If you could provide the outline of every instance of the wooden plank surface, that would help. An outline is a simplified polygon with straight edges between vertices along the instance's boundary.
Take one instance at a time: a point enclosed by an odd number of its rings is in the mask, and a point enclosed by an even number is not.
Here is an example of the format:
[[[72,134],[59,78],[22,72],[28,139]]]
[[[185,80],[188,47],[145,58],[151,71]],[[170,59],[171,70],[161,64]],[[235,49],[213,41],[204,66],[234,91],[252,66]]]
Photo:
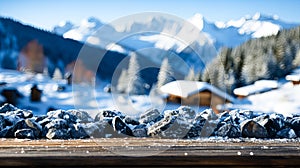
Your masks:
[[[233,166],[255,166],[260,165],[283,166],[300,166],[300,145],[299,140],[267,140],[261,141],[250,139],[240,140],[242,139],[230,140],[212,140],[208,139],[198,140],[185,140],[163,139],[141,138],[105,138],[101,139],[69,140],[34,140],[0,139],[0,166],[42,166],[57,167],[61,166],[66,167],[99,166],[154,166],[161,165],[166,167],[171,166],[218,166],[222,165]]]

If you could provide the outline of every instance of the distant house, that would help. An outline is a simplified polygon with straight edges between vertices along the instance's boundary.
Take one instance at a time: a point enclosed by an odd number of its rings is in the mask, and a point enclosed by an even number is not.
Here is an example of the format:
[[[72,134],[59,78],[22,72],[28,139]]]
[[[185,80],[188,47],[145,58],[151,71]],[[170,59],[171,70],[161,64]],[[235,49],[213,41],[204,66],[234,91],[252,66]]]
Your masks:
[[[93,71],[88,69],[81,60],[78,59],[78,60],[72,62],[68,64],[67,65],[65,68],[65,78],[67,79],[68,83],[68,84],[75,83],[82,83],[93,84],[95,81],[95,75],[97,75]],[[75,67],[76,64],[76,69]]]
[[[291,74],[286,76],[286,80],[287,80],[293,83],[293,85],[299,85],[300,83],[300,67],[296,69],[291,73]]]
[[[226,103],[232,103],[236,100],[231,96],[211,85],[205,82],[186,81],[184,80],[178,80],[166,84],[161,87],[160,90],[164,95],[166,99],[167,102],[178,103],[184,105],[191,105],[204,106],[211,107],[214,111],[218,113],[217,106]]]
[[[31,92],[30,97],[31,101],[36,102],[37,102],[41,101],[42,91],[43,90],[38,89],[38,87],[36,84],[32,86],[34,87],[31,88]]]
[[[21,71],[28,71],[38,73],[43,73],[45,69],[47,64],[47,60],[44,54],[44,51],[42,43],[41,45],[37,40],[34,40],[30,41],[21,49],[18,60],[18,65],[17,69]]]
[[[2,101],[4,97],[5,99],[6,100],[2,102],[13,104],[11,105],[17,105],[18,101],[18,98],[22,97],[21,93],[15,88],[13,87],[5,87],[7,88],[3,88],[1,92],[2,97],[1,95],[1,97]]]
[[[265,92],[278,88],[278,82],[274,80],[258,80],[260,81],[256,81],[254,84],[238,88],[234,89],[234,91],[233,91],[236,96],[241,99],[247,97],[251,95],[257,94]]]

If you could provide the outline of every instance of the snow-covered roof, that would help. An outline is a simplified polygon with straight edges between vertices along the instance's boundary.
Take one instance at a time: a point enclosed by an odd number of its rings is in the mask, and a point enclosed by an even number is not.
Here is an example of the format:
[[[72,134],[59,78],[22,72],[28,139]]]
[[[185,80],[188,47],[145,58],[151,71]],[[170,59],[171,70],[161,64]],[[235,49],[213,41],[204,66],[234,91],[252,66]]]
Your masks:
[[[286,80],[293,81],[300,81],[300,73],[299,75],[295,74],[293,75],[288,75],[286,76]]]
[[[170,94],[185,98],[186,98],[196,93],[206,90],[208,90],[215,94],[232,102],[236,101],[235,100],[233,97],[228,94],[209,84],[205,82],[190,81],[182,80],[178,80],[166,84],[161,87],[160,86],[160,91],[165,94]]]
[[[286,80],[293,81],[300,81],[300,67],[299,67],[295,69],[294,69],[291,74],[286,76]]]
[[[254,85],[260,87],[267,87],[274,88],[278,88],[278,81],[274,80],[259,80],[255,82]]]
[[[250,85],[234,89],[234,91],[233,91],[235,95],[247,96],[253,94],[264,92],[277,88],[278,88],[278,82],[274,80],[258,80],[260,81],[256,81],[253,85]]]

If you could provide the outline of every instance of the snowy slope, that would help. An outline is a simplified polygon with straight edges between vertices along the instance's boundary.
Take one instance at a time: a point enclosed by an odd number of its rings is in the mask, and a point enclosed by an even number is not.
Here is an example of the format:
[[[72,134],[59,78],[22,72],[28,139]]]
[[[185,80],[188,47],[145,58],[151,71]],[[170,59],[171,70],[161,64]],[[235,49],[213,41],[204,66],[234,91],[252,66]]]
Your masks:
[[[93,90],[93,87],[84,85],[75,85],[71,86],[66,84],[66,81],[62,80],[54,80],[40,74],[36,75],[28,73],[24,73],[17,71],[0,69],[0,81],[8,84],[0,87],[0,91],[6,88],[17,88],[18,90],[24,97],[19,99],[18,107],[31,110],[38,114],[45,114],[50,107],[52,108],[68,110],[69,109],[83,109],[93,116],[99,112],[99,109],[105,109],[118,110],[130,115],[137,115],[146,110],[153,107],[164,110],[178,108],[179,104],[165,104],[161,96],[153,90],[150,94],[150,96],[143,95],[139,96],[128,96],[120,94],[117,95],[104,92],[102,87],[108,84],[102,81],[100,86]],[[243,109],[252,110],[256,112],[270,113],[275,112],[288,116],[292,114],[299,114],[300,108],[300,94],[294,94],[296,93],[300,93],[300,85],[294,86],[288,82],[283,82],[280,88],[260,94],[250,96],[245,100],[235,101],[235,104],[226,106],[233,109]],[[31,102],[29,98],[30,94],[30,90],[33,84],[38,84],[38,88],[44,91],[43,92],[41,102]],[[66,90],[60,91],[56,90],[60,86],[64,86]],[[203,110],[203,107],[192,107],[196,110]],[[4,99],[0,96],[0,101]]]

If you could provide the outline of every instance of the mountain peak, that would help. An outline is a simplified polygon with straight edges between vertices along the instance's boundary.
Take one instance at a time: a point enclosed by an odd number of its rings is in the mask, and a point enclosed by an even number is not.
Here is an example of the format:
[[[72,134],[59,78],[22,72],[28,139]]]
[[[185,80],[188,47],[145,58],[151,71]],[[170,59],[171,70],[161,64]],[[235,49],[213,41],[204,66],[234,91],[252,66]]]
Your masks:
[[[72,23],[69,21],[62,21],[60,22],[59,23],[59,24],[53,28],[53,32],[55,32],[57,34],[62,35],[70,30],[74,27],[73,23]]]
[[[257,12],[253,15],[252,19],[255,20],[259,20],[261,16],[261,13],[259,12]]]
[[[218,45],[222,46],[233,47],[238,45],[252,38],[257,38],[264,37],[277,34],[279,30],[291,28],[296,26],[300,24],[287,23],[283,21],[281,21],[277,15],[266,15],[258,12],[253,15],[247,15],[238,19],[232,19],[228,21],[219,21],[214,23],[207,21],[203,15],[199,13],[195,13],[188,21],[194,25],[202,32],[207,34],[211,40],[215,41]],[[180,30],[178,25],[173,21],[169,21],[163,17],[159,15],[152,15],[147,17],[137,18],[137,20],[132,21],[125,24],[112,25],[107,34],[114,35],[118,33],[131,32],[136,32],[155,29],[159,32],[164,30],[175,32]],[[81,25],[76,25],[69,29],[64,29],[69,31],[63,31],[63,37],[78,40],[85,41],[91,34],[97,30],[103,25],[100,20],[94,17],[89,17],[82,21]],[[149,43],[156,43],[159,47],[161,41],[166,41],[161,39],[154,42],[150,40]],[[109,36],[100,38],[107,39],[112,38]],[[102,39],[96,41],[104,41]],[[146,41],[140,40],[144,43]]]
[[[81,26],[89,28],[97,28],[102,26],[103,24],[100,20],[95,17],[88,17],[90,18],[83,19],[81,22]]]
[[[194,16],[189,19],[188,20],[188,21],[198,28],[200,30],[202,30],[205,23],[203,15],[199,13],[196,13]]]
[[[263,14],[259,12],[256,12],[252,17],[251,19],[250,19],[248,14],[248,20],[250,20],[252,19],[253,20],[262,21],[266,21],[279,20],[279,16],[275,14],[273,15]]]

